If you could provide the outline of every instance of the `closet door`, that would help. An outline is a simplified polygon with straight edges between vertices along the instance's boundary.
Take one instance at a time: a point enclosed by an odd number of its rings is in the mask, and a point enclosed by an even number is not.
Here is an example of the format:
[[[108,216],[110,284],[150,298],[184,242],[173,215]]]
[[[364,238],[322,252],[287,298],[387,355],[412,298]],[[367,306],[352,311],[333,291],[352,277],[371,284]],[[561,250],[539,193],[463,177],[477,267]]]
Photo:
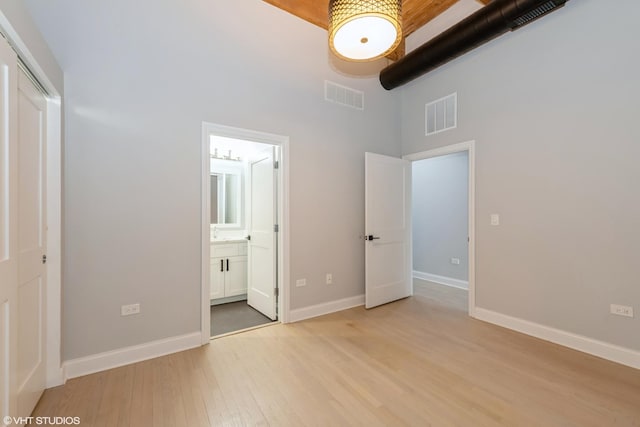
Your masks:
[[[0,425],[4,426],[5,417],[22,415],[17,412],[16,378],[18,366],[18,250],[18,151],[16,126],[17,122],[17,57],[4,39],[0,38],[0,416]]]
[[[46,331],[45,327],[46,287],[46,153],[45,149],[46,121],[46,99],[24,73],[19,71],[18,80],[18,250],[18,351],[17,374],[18,412],[22,417],[31,413],[44,390],[46,379]]]

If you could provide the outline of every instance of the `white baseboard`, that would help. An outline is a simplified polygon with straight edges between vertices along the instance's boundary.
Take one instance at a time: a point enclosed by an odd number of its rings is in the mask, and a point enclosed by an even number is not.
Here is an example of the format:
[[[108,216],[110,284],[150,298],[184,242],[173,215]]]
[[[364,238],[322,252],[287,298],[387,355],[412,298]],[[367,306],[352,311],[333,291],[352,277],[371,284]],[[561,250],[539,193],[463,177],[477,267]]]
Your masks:
[[[45,384],[46,389],[64,385],[65,381],[66,381],[65,376],[65,371],[63,367],[61,367],[52,372],[47,369],[46,386]]]
[[[474,317],[478,319],[548,341],[586,353],[618,363],[638,369],[640,369],[640,352],[601,341],[542,325],[489,310],[476,307]]]
[[[288,322],[295,322],[343,310],[362,305],[365,303],[365,294],[356,296],[311,306],[298,309],[290,310]]]
[[[214,299],[210,299],[210,306],[220,305],[228,303],[242,301],[247,300],[247,293],[239,295],[228,297],[226,297]]]
[[[425,280],[449,286],[462,289],[468,290],[469,286],[468,281],[461,280],[444,276],[437,275],[418,271],[413,270],[413,277],[419,279]]]
[[[118,367],[154,358],[181,351],[197,347],[201,345],[201,331],[164,339],[143,344],[97,354],[80,358],[74,359],[64,362],[63,367],[65,380],[82,376]]]

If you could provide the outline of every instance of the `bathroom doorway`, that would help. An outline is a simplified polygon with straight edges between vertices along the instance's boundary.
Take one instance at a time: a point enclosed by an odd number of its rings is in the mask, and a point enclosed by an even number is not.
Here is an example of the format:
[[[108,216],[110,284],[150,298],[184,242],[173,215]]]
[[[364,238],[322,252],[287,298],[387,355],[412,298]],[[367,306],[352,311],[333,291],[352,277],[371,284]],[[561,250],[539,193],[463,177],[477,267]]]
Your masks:
[[[286,231],[286,220],[283,197],[286,192],[286,180],[283,173],[287,138],[205,123],[203,127],[203,200],[202,272],[203,282],[203,340],[207,329],[209,337],[218,337],[283,321],[285,284],[284,275],[284,235]]]

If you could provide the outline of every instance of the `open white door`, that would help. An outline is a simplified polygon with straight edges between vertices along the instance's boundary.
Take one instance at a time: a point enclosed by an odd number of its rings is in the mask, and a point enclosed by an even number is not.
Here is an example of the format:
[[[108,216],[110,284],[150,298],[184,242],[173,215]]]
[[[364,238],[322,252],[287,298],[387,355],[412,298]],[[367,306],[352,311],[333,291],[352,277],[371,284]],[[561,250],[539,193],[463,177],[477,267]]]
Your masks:
[[[0,416],[0,426],[7,426],[6,417],[24,415],[17,412],[16,386],[18,324],[17,320],[18,306],[18,176],[17,117],[17,59],[15,53],[4,39],[0,38]]]
[[[18,357],[17,370],[18,415],[29,416],[44,390],[46,381],[46,331],[45,327],[46,275],[45,257],[46,243],[46,152],[45,148],[46,122],[46,100],[24,73],[20,72],[18,78],[18,166],[19,170],[18,201],[19,229],[18,236],[19,264],[18,299]]]
[[[402,159],[370,153],[365,153],[365,265],[365,307],[370,308],[412,295],[411,261],[411,175],[410,162]]]
[[[248,230],[250,238],[248,242],[248,284],[247,297],[249,305],[274,321],[277,317],[277,296],[276,289],[277,285],[276,272],[276,234],[275,230],[276,218],[276,206],[275,202],[276,188],[276,170],[274,166],[274,157],[275,147],[270,147],[264,154],[249,162],[250,183],[249,188],[249,207]]]

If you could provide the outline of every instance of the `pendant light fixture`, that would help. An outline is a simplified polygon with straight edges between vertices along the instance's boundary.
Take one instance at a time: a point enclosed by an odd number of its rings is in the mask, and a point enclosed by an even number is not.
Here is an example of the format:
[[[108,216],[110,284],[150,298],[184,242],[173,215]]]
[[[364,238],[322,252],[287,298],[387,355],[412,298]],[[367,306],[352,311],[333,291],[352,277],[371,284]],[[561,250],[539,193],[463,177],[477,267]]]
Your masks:
[[[401,18],[401,10],[402,0],[329,0],[329,23],[328,27],[330,48],[337,56],[350,61],[371,61],[393,52],[402,39]]]

